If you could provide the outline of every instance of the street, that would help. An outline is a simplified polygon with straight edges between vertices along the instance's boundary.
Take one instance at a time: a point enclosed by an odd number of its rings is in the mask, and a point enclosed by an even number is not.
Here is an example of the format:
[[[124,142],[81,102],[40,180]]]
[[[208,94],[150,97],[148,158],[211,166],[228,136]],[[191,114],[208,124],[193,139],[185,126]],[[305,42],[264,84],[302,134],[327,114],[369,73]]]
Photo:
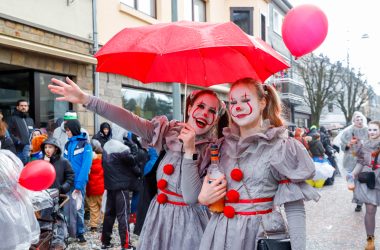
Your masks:
[[[338,156],[337,161],[343,177],[336,177],[334,185],[330,186],[326,186],[319,190],[321,197],[318,203],[312,202],[306,202],[307,230],[307,250],[325,250],[329,249],[350,250],[364,249],[366,242],[366,236],[364,224],[365,205],[360,213],[354,211],[356,204],[352,203],[352,192],[347,189],[347,185],[344,176],[346,175],[341,163],[342,161],[342,155]],[[379,230],[375,229],[375,239],[376,247],[380,249]],[[377,215],[376,225],[378,226],[380,222]]]
[[[321,189],[318,189],[321,195],[321,199],[317,202],[311,201],[306,203],[307,229],[307,250],[330,250],[334,249],[343,250],[353,250],[364,249],[366,242],[366,236],[364,224],[365,207],[361,212],[355,212],[354,209],[356,205],[351,202],[352,198],[352,192],[347,189],[346,182],[344,177],[336,177],[334,185],[330,186],[326,186]],[[86,232],[87,246],[79,246],[76,242],[69,245],[68,249],[100,249],[100,233]],[[120,249],[119,238],[116,225],[115,224],[113,237],[114,249]],[[380,249],[380,234],[378,229],[375,231],[376,247]],[[133,244],[137,245],[137,236],[133,235],[132,240]],[[345,176],[344,170],[341,168],[342,176]],[[377,219],[377,225],[380,225],[379,219]],[[341,162],[338,158],[338,164]]]

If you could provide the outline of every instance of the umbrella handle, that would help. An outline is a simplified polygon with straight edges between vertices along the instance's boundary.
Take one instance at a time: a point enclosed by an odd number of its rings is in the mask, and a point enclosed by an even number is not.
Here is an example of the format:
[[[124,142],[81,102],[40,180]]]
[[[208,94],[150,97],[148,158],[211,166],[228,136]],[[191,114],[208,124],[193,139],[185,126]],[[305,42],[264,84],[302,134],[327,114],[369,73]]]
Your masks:
[[[186,108],[187,92],[187,81],[186,79],[184,90],[184,100],[185,100],[183,108],[183,121],[185,124],[186,120],[185,121],[186,113]]]

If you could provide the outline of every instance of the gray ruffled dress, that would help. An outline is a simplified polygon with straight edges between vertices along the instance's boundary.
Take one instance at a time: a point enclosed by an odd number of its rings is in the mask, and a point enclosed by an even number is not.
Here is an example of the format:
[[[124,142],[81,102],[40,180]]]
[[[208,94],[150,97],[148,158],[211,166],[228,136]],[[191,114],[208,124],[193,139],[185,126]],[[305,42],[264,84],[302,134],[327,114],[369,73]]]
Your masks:
[[[282,127],[279,128],[271,128],[243,139],[232,133],[231,128],[224,128],[224,134],[225,138],[220,149],[220,166],[224,170],[228,185],[224,213],[217,213],[213,214],[208,224],[201,242],[200,249],[205,250],[239,249],[246,250],[256,250],[258,239],[264,238],[264,228],[266,233],[278,238],[285,238],[285,221],[275,207],[290,202],[304,200],[318,200],[320,196],[313,187],[305,183],[306,179],[311,179],[315,173],[315,166],[304,146],[298,141],[292,138],[287,138],[287,130]],[[305,238],[293,240],[301,242],[299,247],[297,242],[292,242],[293,249],[304,249]]]
[[[350,149],[346,148],[347,144],[348,145],[352,138],[354,136],[361,141],[365,141],[368,140],[368,127],[358,128],[353,125],[351,125],[351,127],[344,132],[341,137],[341,149],[342,149],[344,153],[343,160],[343,166],[349,173],[352,172],[356,165],[357,161],[357,156],[358,146],[360,145],[360,141],[357,145],[353,145]]]
[[[170,121],[164,116],[156,117],[150,121],[141,118],[122,108],[107,103],[95,97],[91,97],[87,108],[108,119],[116,123],[122,127],[136,134],[142,138],[144,143],[153,146],[159,151],[163,148],[166,152],[157,169],[158,194],[152,201],[148,210],[137,248],[143,250],[149,249],[156,250],[176,250],[180,249],[185,250],[189,250],[198,249],[202,235],[209,219],[209,213],[204,207],[197,204],[188,205],[183,198],[181,188],[181,164],[187,159],[183,159],[182,144],[179,140],[178,136],[182,128],[177,121]],[[200,155],[209,144],[213,140],[205,138],[197,138],[196,143],[196,150]],[[197,166],[197,161],[202,161],[201,156],[196,162],[190,161]]]
[[[376,177],[375,189],[369,189],[365,183],[361,183],[355,178],[355,186],[353,200],[354,203],[364,203],[371,204],[376,206],[380,206],[380,156],[377,164],[374,164],[375,157],[374,153],[380,149],[380,140],[368,140],[358,149],[358,159],[357,164],[353,172],[357,176],[361,172],[374,172]]]

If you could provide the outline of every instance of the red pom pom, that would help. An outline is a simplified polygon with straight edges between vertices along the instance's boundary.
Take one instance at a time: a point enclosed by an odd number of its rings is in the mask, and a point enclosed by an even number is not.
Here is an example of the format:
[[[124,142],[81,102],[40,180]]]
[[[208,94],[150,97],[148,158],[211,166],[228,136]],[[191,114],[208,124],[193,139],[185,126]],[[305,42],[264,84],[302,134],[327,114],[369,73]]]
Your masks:
[[[229,201],[234,203],[239,201],[240,196],[239,192],[235,191],[237,190],[232,189],[228,191],[226,195],[228,200]]]
[[[235,209],[231,206],[225,206],[224,209],[223,214],[224,212],[224,215],[228,218],[233,218],[235,215]]]
[[[235,168],[231,171],[230,175],[232,179],[239,182],[240,181],[243,179],[243,173],[240,169],[236,168]]]
[[[157,183],[157,188],[161,190],[165,189],[166,188],[168,183],[167,182],[165,179],[160,179]]]
[[[168,198],[166,194],[160,193],[162,194],[158,194],[157,197],[157,202],[160,204],[165,204],[168,200]]]
[[[163,172],[168,175],[169,175],[173,174],[174,170],[174,168],[172,164],[166,164],[163,169]]]

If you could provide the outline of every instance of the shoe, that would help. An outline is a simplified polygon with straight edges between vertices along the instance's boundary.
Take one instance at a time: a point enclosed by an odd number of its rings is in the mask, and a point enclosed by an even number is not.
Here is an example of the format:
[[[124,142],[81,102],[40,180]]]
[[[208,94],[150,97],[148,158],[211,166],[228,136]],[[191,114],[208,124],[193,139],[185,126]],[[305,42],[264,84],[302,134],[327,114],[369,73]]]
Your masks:
[[[77,238],[78,241],[80,245],[86,244],[87,241],[86,240],[84,237],[84,235],[79,235]]]
[[[362,209],[362,205],[357,205],[355,209],[355,212],[360,212]]]
[[[101,249],[108,249],[113,247],[113,244],[109,243],[107,244],[102,244]]]
[[[89,211],[85,211],[84,216],[84,220],[90,220],[90,212]]]
[[[127,247],[129,248],[121,248],[121,250],[136,250],[136,247],[135,247],[131,245],[129,246]]]
[[[365,250],[375,250],[374,236],[369,235],[367,238],[367,244],[365,248]]]

